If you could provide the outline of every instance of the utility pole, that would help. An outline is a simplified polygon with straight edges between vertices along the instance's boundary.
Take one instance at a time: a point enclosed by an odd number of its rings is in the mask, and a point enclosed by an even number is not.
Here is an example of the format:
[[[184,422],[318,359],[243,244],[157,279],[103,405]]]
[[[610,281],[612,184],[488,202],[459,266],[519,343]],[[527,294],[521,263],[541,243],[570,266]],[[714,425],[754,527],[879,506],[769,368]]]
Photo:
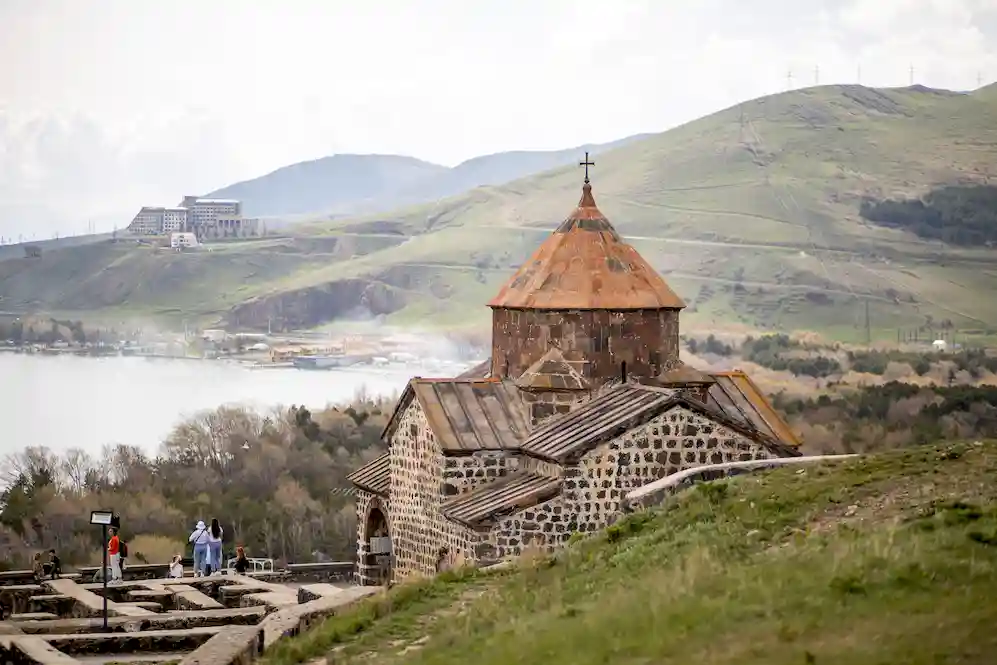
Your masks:
[[[865,321],[866,343],[867,347],[871,346],[871,333],[870,320],[869,305],[869,301],[870,300],[866,299],[865,304]]]
[[[909,69],[909,82],[910,86],[914,86],[914,68],[913,64],[910,64]]]
[[[857,65],[857,84],[861,85],[861,64]]]
[[[814,72],[814,84],[815,86],[819,85],[819,65],[815,65]]]
[[[982,87],[982,73],[978,71],[977,76],[977,88]]]
[[[791,90],[792,88],[792,81],[793,77],[791,68],[787,72],[787,90]]]

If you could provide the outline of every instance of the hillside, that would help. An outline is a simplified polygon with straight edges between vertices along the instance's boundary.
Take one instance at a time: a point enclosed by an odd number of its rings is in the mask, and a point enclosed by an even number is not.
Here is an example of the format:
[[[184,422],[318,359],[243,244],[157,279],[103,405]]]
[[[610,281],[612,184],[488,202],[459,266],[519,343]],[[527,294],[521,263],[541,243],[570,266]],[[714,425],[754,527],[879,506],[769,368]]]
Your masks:
[[[243,202],[245,214],[251,216],[277,216],[319,212],[342,213],[348,211],[353,204],[370,199],[390,197],[394,191],[447,170],[445,167],[409,157],[393,155],[357,155],[347,154],[331,156],[286,166],[260,177],[236,183],[209,193],[207,197],[238,199]]]
[[[602,210],[690,305],[683,317],[686,327],[815,329],[837,339],[864,340],[866,310],[872,338],[896,339],[897,328],[947,320],[965,333],[997,330],[997,300],[982,297],[997,279],[997,251],[985,248],[959,248],[867,222],[859,214],[863,199],[920,197],[946,184],[973,184],[997,175],[997,100],[987,88],[969,95],[921,88],[873,89],[856,86],[823,86],[763,97],[598,155],[592,174],[595,196]],[[102,246],[103,260],[72,249],[47,254],[41,261],[0,261],[0,294],[13,301],[58,311],[113,307],[142,316],[224,319],[232,325],[310,327],[358,313],[388,315],[388,322],[446,326],[479,324],[486,320],[485,302],[578,201],[581,174],[574,164],[507,183],[388,213],[299,225],[293,238],[227,246],[217,252],[170,256],[135,247],[128,251]],[[86,292],[62,280],[69,272],[86,285]]]
[[[461,193],[479,186],[498,185],[532,174],[576,162],[579,154],[588,151],[595,154],[644,137],[634,136],[604,145],[588,145],[560,151],[515,151],[477,157],[450,168],[408,157],[393,155],[335,155],[316,160],[294,164],[257,178],[237,183],[209,193],[209,197],[234,198],[243,201],[247,215],[264,216],[285,216],[309,213],[324,213],[334,216],[384,211],[396,207],[427,202]]]
[[[354,663],[494,664],[701,663],[705,665],[887,664],[990,663],[997,641],[992,627],[997,619],[997,490],[991,480],[997,469],[997,442],[918,447],[842,462],[764,472],[696,486],[673,498],[659,512],[639,514],[577,542],[555,556],[524,557],[511,570],[490,575],[466,570],[445,573],[432,581],[402,585],[275,648],[263,661],[271,665],[305,662]]]

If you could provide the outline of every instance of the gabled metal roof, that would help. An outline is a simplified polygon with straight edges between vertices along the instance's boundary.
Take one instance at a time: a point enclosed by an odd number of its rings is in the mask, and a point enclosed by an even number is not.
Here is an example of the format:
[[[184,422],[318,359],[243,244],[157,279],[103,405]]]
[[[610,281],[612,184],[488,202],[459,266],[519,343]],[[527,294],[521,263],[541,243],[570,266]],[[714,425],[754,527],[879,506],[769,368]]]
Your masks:
[[[441,510],[444,516],[472,527],[476,525],[487,518],[494,518],[535,505],[555,495],[560,491],[561,480],[523,472],[509,475],[464,494],[451,499],[442,505]]]
[[[387,497],[390,489],[390,454],[387,453],[376,458],[347,476],[347,480],[362,489],[381,496]]]
[[[480,450],[500,450],[517,449],[529,431],[522,401],[515,383],[493,379],[425,379],[416,377],[409,381],[381,438],[389,441],[403,413],[413,399],[418,401],[443,451],[456,453]]]
[[[710,387],[707,397],[707,405],[735,421],[749,425],[784,445],[797,447],[802,443],[785,421],[775,410],[757,386],[745,372],[737,370],[712,374],[716,382]]]

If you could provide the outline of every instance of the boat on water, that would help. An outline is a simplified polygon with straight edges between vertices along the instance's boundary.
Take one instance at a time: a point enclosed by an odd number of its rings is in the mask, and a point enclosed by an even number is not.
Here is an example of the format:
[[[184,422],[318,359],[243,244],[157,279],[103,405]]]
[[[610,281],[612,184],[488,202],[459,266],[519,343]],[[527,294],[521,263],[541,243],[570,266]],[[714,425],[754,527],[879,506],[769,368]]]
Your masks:
[[[294,367],[300,369],[320,370],[347,367],[358,364],[366,360],[366,356],[354,355],[324,355],[320,356],[312,355],[295,356],[292,361]]]

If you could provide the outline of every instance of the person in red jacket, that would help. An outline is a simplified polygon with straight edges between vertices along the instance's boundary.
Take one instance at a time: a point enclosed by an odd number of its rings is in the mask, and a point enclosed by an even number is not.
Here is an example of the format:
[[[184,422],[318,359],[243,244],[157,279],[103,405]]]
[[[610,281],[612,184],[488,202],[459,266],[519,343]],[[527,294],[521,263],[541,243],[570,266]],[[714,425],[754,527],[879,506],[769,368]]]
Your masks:
[[[108,553],[110,565],[111,576],[110,583],[117,583],[122,581],[121,558],[120,540],[116,529],[112,527],[110,531],[111,536],[108,543]]]

